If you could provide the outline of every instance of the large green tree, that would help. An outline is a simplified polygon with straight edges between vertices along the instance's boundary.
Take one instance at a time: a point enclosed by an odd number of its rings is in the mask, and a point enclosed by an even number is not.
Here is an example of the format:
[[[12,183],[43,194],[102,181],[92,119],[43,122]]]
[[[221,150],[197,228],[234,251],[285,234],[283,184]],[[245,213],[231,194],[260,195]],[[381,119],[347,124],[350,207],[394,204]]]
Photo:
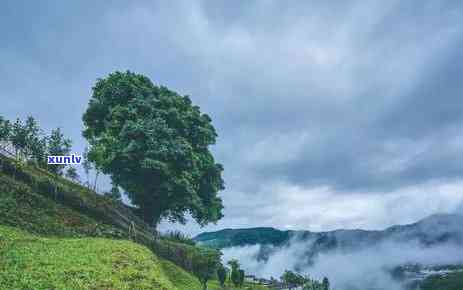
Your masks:
[[[104,79],[99,79],[93,89],[93,94],[83,118],[85,128],[83,134],[90,143],[89,159],[100,169],[127,192],[133,204],[137,205],[145,221],[156,226],[162,218],[185,223],[185,214],[189,213],[200,225],[218,221],[222,216],[223,203],[217,193],[225,187],[222,176],[223,167],[215,161],[209,149],[210,145],[214,144],[217,135],[209,116],[200,112],[200,108],[192,104],[189,96],[182,96],[164,87],[155,85],[145,76],[129,72],[114,72]]]

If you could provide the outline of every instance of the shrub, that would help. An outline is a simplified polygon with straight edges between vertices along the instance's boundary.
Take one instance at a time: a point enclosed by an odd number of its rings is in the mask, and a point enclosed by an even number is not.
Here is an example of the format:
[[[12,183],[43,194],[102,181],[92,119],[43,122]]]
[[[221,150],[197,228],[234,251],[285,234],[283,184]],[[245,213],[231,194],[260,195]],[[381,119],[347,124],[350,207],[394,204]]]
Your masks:
[[[174,242],[181,243],[193,246],[196,244],[194,240],[193,240],[187,235],[179,231],[170,231],[163,235],[162,234],[162,238]]]

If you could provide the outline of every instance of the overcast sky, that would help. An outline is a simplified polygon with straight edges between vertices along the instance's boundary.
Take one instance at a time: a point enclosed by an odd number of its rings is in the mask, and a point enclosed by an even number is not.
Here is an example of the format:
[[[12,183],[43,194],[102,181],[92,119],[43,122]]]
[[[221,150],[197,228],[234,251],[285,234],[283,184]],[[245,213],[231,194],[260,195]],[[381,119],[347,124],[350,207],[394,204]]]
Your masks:
[[[225,204],[225,218],[215,226],[208,226],[205,230],[233,227],[271,226],[283,229],[328,230],[338,228],[380,229],[396,223],[409,223],[433,213],[454,211],[463,199],[463,3],[456,1],[265,1],[33,1],[3,0],[0,5],[0,114],[12,119],[33,114],[46,129],[60,126],[74,141],[74,150],[80,154],[86,142],[81,136],[82,115],[86,108],[95,80],[117,70],[129,70],[147,75],[156,83],[188,95],[212,118],[219,135],[214,151],[218,161],[224,164],[227,189],[221,194]],[[182,228],[192,234],[201,231],[194,223]]]

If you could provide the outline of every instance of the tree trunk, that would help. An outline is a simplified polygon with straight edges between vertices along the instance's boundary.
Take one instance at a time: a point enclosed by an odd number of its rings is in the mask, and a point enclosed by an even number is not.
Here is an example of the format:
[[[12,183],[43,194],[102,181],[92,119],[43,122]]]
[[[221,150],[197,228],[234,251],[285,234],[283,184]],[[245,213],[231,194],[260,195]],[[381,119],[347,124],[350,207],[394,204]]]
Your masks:
[[[98,177],[100,172],[97,170],[95,176],[94,184],[93,189],[93,191],[96,191]]]
[[[140,210],[142,210],[143,218],[144,221],[155,229],[156,229],[160,221],[161,213],[160,209],[158,209],[154,207],[144,207]]]

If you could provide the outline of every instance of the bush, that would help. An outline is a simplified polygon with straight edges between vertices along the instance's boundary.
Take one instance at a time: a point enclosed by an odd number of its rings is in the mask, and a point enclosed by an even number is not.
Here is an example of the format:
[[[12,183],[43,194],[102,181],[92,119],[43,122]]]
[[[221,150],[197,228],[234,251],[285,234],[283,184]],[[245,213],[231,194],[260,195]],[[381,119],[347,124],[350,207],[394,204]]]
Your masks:
[[[162,238],[173,242],[181,243],[193,246],[196,244],[194,240],[193,240],[187,235],[179,231],[170,231],[163,235],[162,234]]]

